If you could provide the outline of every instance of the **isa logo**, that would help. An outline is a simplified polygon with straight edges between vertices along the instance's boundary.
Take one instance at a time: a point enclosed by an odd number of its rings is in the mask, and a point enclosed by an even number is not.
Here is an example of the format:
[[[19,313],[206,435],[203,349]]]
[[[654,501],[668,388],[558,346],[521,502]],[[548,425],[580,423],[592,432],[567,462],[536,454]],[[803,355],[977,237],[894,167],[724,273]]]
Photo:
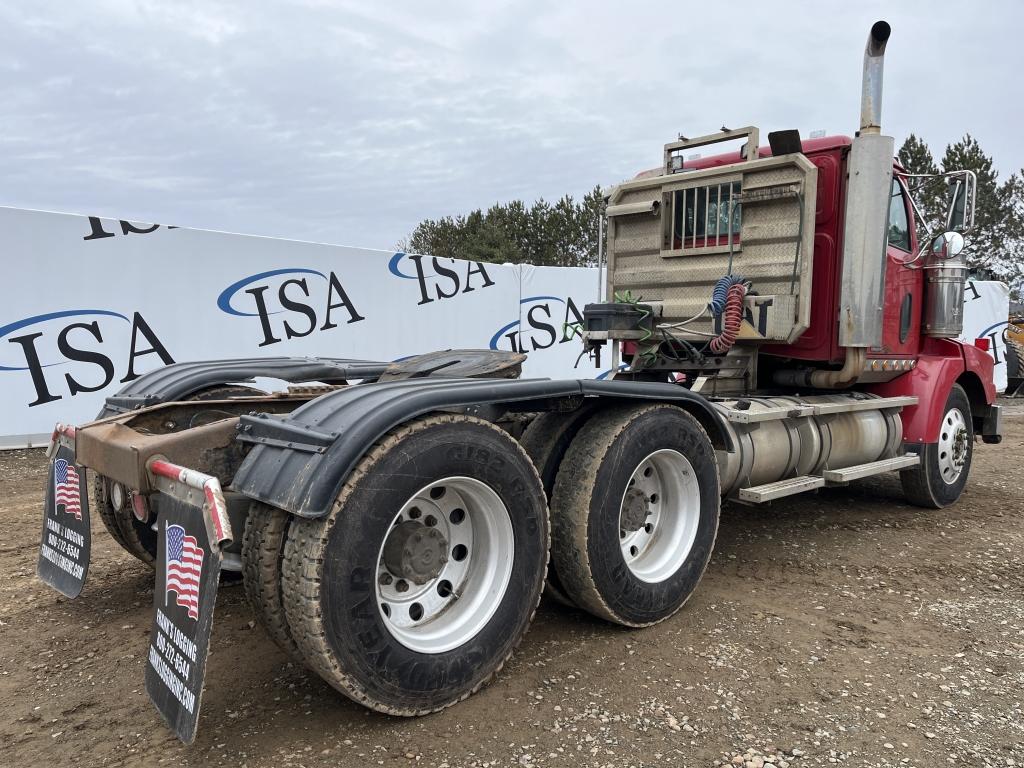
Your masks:
[[[263,347],[279,343],[286,339],[300,338],[339,327],[339,324],[353,324],[366,319],[359,311],[337,274],[332,271],[326,274],[316,270],[304,268],[284,268],[249,275],[230,285],[222,291],[217,300],[219,310],[233,316],[259,319],[262,336],[259,346]]]
[[[490,287],[495,284],[488,274],[483,262],[465,261],[461,262],[451,258],[426,257],[422,255],[397,252],[391,258],[388,265],[389,272],[396,277],[409,280],[416,280],[419,286],[420,298],[416,305],[422,305],[454,298],[459,295]]]
[[[584,319],[572,299],[541,295],[525,298],[520,301],[522,316],[495,330],[489,342],[490,349],[527,353],[547,349],[570,342],[575,338],[579,344],[579,331]]]
[[[174,360],[152,327],[138,311],[130,316],[106,309],[77,309],[60,311],[24,318],[0,327],[0,374],[30,376],[36,397],[28,406],[32,407],[81,394],[101,391],[117,378],[120,383],[126,383],[140,376],[138,362],[171,364]]]

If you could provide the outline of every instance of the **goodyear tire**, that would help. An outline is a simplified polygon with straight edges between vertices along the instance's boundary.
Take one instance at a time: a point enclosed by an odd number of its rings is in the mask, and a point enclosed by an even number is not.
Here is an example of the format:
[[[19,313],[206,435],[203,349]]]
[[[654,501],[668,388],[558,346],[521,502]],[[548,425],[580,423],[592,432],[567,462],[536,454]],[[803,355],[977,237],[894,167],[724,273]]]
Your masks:
[[[553,548],[552,559],[571,599],[595,616],[635,628],[660,622],[678,611],[696,588],[709,560],[717,532],[720,501],[717,463],[710,439],[695,418],[675,406],[659,405],[624,405],[598,414],[585,424],[570,445],[557,476],[551,503]]]
[[[958,385],[953,385],[944,409],[938,442],[916,446],[908,446],[908,450],[916,452],[922,457],[918,466],[901,472],[901,481],[905,497],[912,504],[928,508],[942,508],[958,500],[967,482],[973,454],[974,439],[973,424],[970,403],[965,391]]]
[[[540,477],[547,499],[551,499],[558,470],[564,456],[572,440],[594,412],[594,405],[585,405],[574,411],[564,413],[556,412],[542,413],[531,422],[522,435],[520,443],[531,459]],[[579,608],[565,592],[555,565],[550,563],[548,570],[544,594],[556,602],[566,607]]]
[[[243,584],[246,595],[259,623],[275,643],[293,659],[305,663],[303,658],[291,635],[284,609],[281,590],[281,563],[291,515],[283,511],[260,503],[253,503],[250,507],[244,530],[241,555]]]
[[[283,558],[283,594],[288,625],[307,663],[335,688],[365,706],[390,714],[412,716],[436,711],[466,698],[492,678],[514,651],[529,626],[541,596],[549,548],[547,511],[541,483],[530,460],[516,441],[489,422],[463,415],[434,415],[398,427],[371,448],[345,482],[329,514],[324,519],[292,519]]]

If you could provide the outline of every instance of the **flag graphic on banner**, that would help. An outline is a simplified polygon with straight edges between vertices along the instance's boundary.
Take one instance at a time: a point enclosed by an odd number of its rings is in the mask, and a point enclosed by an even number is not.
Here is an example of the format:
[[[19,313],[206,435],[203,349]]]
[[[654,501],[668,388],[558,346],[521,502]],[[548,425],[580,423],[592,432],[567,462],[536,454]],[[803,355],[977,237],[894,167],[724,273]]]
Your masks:
[[[171,591],[176,594],[176,605],[188,608],[188,617],[198,620],[199,586],[204,552],[197,544],[196,538],[185,534],[184,527],[177,525],[167,525],[166,530],[166,559],[165,604]]]
[[[75,465],[64,459],[56,459],[54,463],[54,478],[55,506],[63,505],[66,513],[74,515],[78,521],[82,519],[79,476]]]

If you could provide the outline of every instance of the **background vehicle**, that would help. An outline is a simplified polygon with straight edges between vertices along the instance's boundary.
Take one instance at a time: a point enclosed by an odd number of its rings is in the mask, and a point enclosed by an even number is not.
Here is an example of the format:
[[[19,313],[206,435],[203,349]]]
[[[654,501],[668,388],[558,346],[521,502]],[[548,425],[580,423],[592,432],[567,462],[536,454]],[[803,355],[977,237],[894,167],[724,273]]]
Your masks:
[[[609,195],[607,301],[588,305],[580,332],[587,352],[608,352],[615,375],[609,380],[519,380],[520,354],[468,351],[435,353],[394,364],[332,359],[255,359],[172,365],[141,377],[112,399],[96,422],[55,432],[41,575],[70,595],[80,591],[88,562],[88,504],[80,494],[70,504],[86,525],[57,553],[51,539],[68,519],[69,466],[96,473],[96,503],[111,535],[156,570],[155,619],[146,686],[161,712],[185,741],[194,736],[218,573],[240,573],[259,620],[282,648],[351,698],[379,711],[412,716],[446,707],[473,693],[499,670],[526,632],[545,585],[551,594],[612,622],[640,628],[677,612],[695,588],[713,551],[721,497],[756,504],[884,472],[900,471],[908,501],[933,508],[956,502],[967,480],[975,434],[995,443],[1001,438],[989,355],[954,340],[960,332],[966,267],[959,255],[973,216],[974,177],[950,173],[950,209],[943,226],[918,243],[915,206],[893,159],[893,140],[880,134],[882,59],[890,27],[878,21],[867,40],[859,134],[802,142],[797,131],[774,132],[763,148],[753,127],[668,143],[661,168],[617,187]],[[695,147],[742,139],[742,150],[693,161],[684,154]],[[254,377],[272,377],[299,385],[270,395],[251,388]]]

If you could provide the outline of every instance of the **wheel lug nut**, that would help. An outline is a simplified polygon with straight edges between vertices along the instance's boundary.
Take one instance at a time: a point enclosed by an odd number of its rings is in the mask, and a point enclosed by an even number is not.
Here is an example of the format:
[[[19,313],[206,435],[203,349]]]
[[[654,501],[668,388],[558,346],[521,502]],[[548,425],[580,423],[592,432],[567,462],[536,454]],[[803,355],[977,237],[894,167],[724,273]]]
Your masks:
[[[393,576],[389,573],[385,572],[380,574],[379,579],[379,583],[382,585],[390,585],[393,581]]]
[[[409,586],[408,582],[404,579],[399,579],[395,584],[395,588],[397,592],[403,593],[409,590]]]

